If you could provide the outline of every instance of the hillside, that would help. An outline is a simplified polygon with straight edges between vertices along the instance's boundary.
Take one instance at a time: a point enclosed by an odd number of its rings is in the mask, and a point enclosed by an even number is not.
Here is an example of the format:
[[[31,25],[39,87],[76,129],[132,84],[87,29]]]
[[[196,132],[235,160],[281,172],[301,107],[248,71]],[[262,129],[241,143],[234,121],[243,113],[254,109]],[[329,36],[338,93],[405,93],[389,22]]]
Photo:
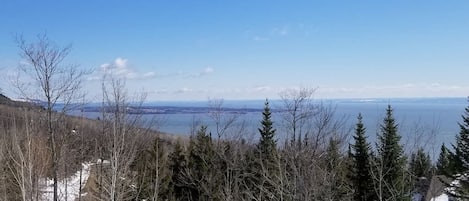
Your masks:
[[[16,200],[23,190],[21,186],[36,185],[42,186],[30,193],[37,193],[38,196],[44,196],[49,194],[52,175],[52,156],[47,123],[45,119],[45,110],[30,103],[15,101],[3,95],[0,95],[0,184],[0,195],[7,198],[1,200]],[[104,121],[53,113],[54,124],[53,129],[56,136],[58,155],[58,178],[60,182],[66,181],[76,175],[81,168],[82,164],[95,162],[99,160],[109,160],[109,155],[114,152],[112,142],[123,138],[112,138],[112,121],[112,117]],[[126,159],[130,163],[136,163],[133,158],[140,153],[144,153],[158,136],[168,150],[172,150],[177,137],[167,134],[163,134],[145,127],[145,122],[139,123],[135,121],[123,128],[129,133],[136,134],[123,137],[125,143],[131,143],[133,156]],[[19,178],[23,177],[34,178],[30,184],[21,182],[28,182]],[[22,172],[26,168],[33,170],[33,172]],[[96,171],[93,171],[91,177],[96,178]],[[83,186],[93,186],[94,184],[83,183]],[[94,189],[87,187],[84,193]],[[73,185],[64,183],[69,186],[71,190]],[[38,200],[48,200],[46,197]],[[104,171],[100,169],[100,174]]]
[[[36,105],[35,104],[28,102],[19,101],[15,101],[2,94],[0,94],[0,105],[5,105],[15,107],[40,107]]]

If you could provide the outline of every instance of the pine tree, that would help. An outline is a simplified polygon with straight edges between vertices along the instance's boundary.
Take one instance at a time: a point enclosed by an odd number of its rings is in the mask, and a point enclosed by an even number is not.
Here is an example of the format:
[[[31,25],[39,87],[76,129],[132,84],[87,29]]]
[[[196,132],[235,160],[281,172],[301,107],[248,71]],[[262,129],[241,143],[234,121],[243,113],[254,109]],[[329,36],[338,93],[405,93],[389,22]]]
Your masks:
[[[444,143],[443,143],[441,147],[439,157],[436,164],[436,174],[439,175],[450,175],[454,174],[453,169],[451,162],[451,156],[450,152],[446,147]]]
[[[351,159],[349,166],[350,175],[349,178],[352,184],[352,187],[354,191],[354,200],[359,201],[371,201],[376,200],[373,184],[373,178],[371,172],[371,150],[370,145],[367,141],[366,134],[366,129],[362,121],[362,116],[360,113],[357,117],[358,121],[355,128],[355,135],[353,136],[355,143],[351,145],[351,149],[349,152]]]
[[[405,179],[405,172],[406,158],[403,152],[403,147],[399,144],[401,136],[398,133],[398,126],[395,122],[392,107],[388,105],[385,118],[380,126],[380,133],[378,136],[378,142],[377,146],[378,156],[377,155],[379,169],[381,169],[380,173],[382,178],[380,182],[381,190],[383,198],[395,200],[407,200],[409,194]]]

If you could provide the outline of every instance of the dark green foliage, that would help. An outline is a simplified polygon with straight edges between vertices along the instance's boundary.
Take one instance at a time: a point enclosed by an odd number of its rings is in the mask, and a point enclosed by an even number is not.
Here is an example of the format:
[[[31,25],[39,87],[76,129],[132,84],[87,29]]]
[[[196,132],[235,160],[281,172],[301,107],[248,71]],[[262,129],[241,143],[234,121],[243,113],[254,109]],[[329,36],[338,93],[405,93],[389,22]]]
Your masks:
[[[266,100],[264,110],[262,114],[263,118],[261,122],[262,127],[258,129],[261,136],[260,137],[259,143],[257,145],[257,150],[260,154],[260,158],[265,162],[271,163],[275,161],[277,151],[276,150],[276,140],[274,139],[276,130],[272,127],[273,123],[271,119],[271,114],[268,100]]]
[[[431,176],[431,172],[432,168],[430,157],[424,150],[423,148],[419,148],[416,153],[412,153],[409,164],[409,170],[413,178],[416,179],[423,177],[429,178]]]
[[[408,190],[405,174],[406,157],[404,156],[403,147],[399,144],[401,136],[398,133],[398,126],[393,116],[393,111],[390,105],[388,105],[385,118],[380,126],[380,133],[378,136],[377,153],[378,167],[375,167],[381,170],[380,176],[382,177],[381,184],[383,197],[387,199],[400,200],[408,199]]]
[[[451,178],[460,180],[460,187],[456,188],[455,192],[455,196],[465,198],[469,198],[469,181],[466,179],[461,179],[458,175],[465,175],[469,173],[469,106],[465,108],[465,111],[461,118],[463,119],[462,123],[458,123],[460,130],[459,134],[456,138],[456,145],[453,145],[455,152],[450,154],[452,155],[450,163],[450,167],[454,167],[454,171],[451,171],[449,177]]]
[[[276,197],[275,185],[275,181],[278,174],[278,169],[277,164],[278,160],[275,136],[275,130],[273,127],[273,123],[271,119],[271,113],[268,100],[266,100],[264,110],[262,114],[261,128],[258,129],[260,136],[259,141],[255,148],[247,156],[248,161],[247,162],[248,167],[246,170],[248,177],[246,178],[248,187],[254,192],[252,196],[257,197],[257,199],[266,200]]]
[[[165,149],[167,146],[164,141],[159,138],[156,138],[149,149],[143,151],[138,154],[134,164],[134,168],[137,172],[138,189],[136,199],[144,199],[149,200],[158,199],[168,199],[168,193],[170,190],[168,187],[170,180],[170,174],[167,172],[169,171],[166,164],[167,162],[167,157],[165,153]]]
[[[222,153],[216,153],[215,147],[209,134],[207,134],[207,126],[202,126],[195,137],[196,138],[191,139],[188,150],[189,153],[188,158],[188,169],[185,176],[185,181],[184,181],[191,190],[190,194],[191,200],[216,200],[220,197],[221,189],[221,176],[222,172],[216,170],[221,170],[219,154],[224,154]]]
[[[326,149],[324,160],[325,164],[326,174],[330,182],[326,185],[330,185],[326,188],[328,189],[325,193],[330,195],[323,195],[324,199],[340,200],[344,200],[347,198],[348,190],[347,173],[347,169],[346,171],[347,165],[346,160],[340,152],[340,140],[332,138],[330,138],[328,145]]]
[[[454,167],[452,166],[452,162],[451,157],[452,157],[450,152],[443,143],[440,149],[440,152],[439,157],[436,164],[436,174],[439,175],[450,175],[454,174]]]
[[[466,107],[465,110],[464,115],[462,115],[463,122],[462,123],[458,123],[460,128],[460,130],[459,134],[456,138],[456,146],[453,145],[455,151],[454,156],[455,154],[454,160],[455,164],[455,171],[458,173],[466,172],[469,168],[469,107]]]
[[[191,189],[184,181],[184,175],[187,170],[187,159],[182,146],[178,140],[175,146],[173,152],[169,156],[169,164],[168,166],[170,174],[171,174],[169,184],[169,195],[172,199],[181,200],[189,200],[192,194]]]
[[[371,150],[370,145],[367,141],[366,134],[366,129],[363,124],[361,114],[359,114],[357,118],[358,121],[355,128],[354,137],[354,144],[351,145],[349,153],[351,160],[349,164],[349,168],[350,174],[349,178],[352,184],[352,187],[354,191],[354,200],[359,201],[369,201],[376,200],[376,195],[374,191],[373,183],[373,179],[371,171]]]

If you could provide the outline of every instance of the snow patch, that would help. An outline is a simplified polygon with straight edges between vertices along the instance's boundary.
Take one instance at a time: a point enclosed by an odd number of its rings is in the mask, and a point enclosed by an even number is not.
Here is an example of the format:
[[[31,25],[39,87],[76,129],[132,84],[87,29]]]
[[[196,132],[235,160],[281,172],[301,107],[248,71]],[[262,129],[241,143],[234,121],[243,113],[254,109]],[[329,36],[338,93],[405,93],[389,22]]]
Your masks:
[[[430,200],[432,201],[449,201],[449,196],[446,194],[444,193],[436,197],[434,197]]]
[[[58,182],[58,200],[76,200],[79,196],[80,188],[79,190],[80,184],[80,171],[78,171],[70,177]],[[43,191],[42,200],[49,201],[53,201],[53,180],[48,178],[41,181],[44,185],[42,191]],[[81,183],[83,188],[89,176],[90,172],[90,168],[91,164],[89,163],[82,163],[82,174]],[[87,193],[83,193],[82,196],[86,194]]]

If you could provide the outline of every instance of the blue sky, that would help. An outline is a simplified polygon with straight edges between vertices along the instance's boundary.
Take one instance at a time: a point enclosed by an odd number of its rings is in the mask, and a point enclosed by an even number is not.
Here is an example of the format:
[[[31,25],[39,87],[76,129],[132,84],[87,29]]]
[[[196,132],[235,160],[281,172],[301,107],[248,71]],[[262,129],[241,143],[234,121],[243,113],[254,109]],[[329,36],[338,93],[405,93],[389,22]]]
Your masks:
[[[98,97],[100,86],[99,80],[104,69],[109,69],[116,76],[126,78],[129,91],[144,91],[148,93],[148,100],[204,100],[208,98],[249,99],[278,98],[279,91],[304,87],[317,87],[316,98],[466,97],[469,93],[469,1],[248,1],[43,1],[5,0],[0,7],[0,71],[3,92],[11,96],[15,96],[8,83],[9,75],[13,75],[20,60],[14,40],[14,34],[22,34],[31,42],[37,34],[46,32],[50,39],[61,45],[72,44],[73,48],[66,63],[78,64],[81,68],[94,69],[84,87],[90,97]]]

